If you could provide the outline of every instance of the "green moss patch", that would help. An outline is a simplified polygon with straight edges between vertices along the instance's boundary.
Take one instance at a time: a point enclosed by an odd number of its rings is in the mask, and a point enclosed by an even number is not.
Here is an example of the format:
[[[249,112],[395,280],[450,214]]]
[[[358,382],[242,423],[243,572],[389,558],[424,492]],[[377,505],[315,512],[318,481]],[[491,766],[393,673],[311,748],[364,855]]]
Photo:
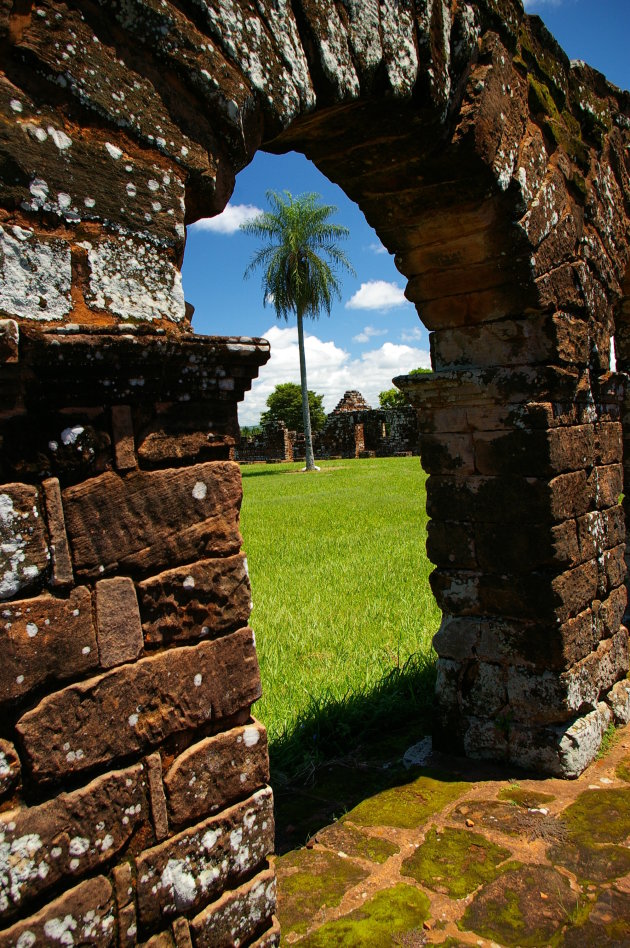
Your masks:
[[[613,888],[602,893],[583,924],[570,928],[566,933],[562,944],[563,948],[591,948],[595,946],[630,945],[630,895]]]
[[[423,825],[428,818],[456,800],[472,786],[464,782],[450,782],[446,779],[438,779],[424,775],[411,783],[386,790],[369,799],[365,800],[347,814],[344,819],[363,826],[388,826],[410,829]]]
[[[562,812],[561,819],[568,830],[571,838],[600,843],[623,843],[630,834],[630,788],[610,789],[586,790],[573,803]]]
[[[553,846],[548,850],[547,854],[551,862],[555,865],[561,866],[571,871],[583,882],[599,883],[610,881],[623,876],[630,872],[630,849],[621,846],[594,844],[587,837],[582,838],[561,842]]]
[[[505,787],[498,793],[498,799],[515,804],[524,809],[540,808],[544,806],[555,799],[553,795],[541,792],[514,787]]]
[[[618,778],[630,783],[630,755],[621,761],[617,766],[615,773]]]
[[[460,899],[471,893],[482,883],[493,880],[498,874],[497,867],[510,856],[510,852],[495,845],[479,834],[447,828],[441,832],[431,828],[425,839],[412,856],[403,861],[401,871],[432,890]]]
[[[410,936],[423,936],[422,924],[429,916],[430,904],[427,896],[415,887],[403,883],[381,891],[361,907],[343,918],[327,923],[298,943],[311,948],[389,948],[398,944],[421,944],[423,941],[409,941]]]
[[[369,873],[350,860],[339,857],[331,853],[312,850],[298,850],[279,858],[275,863],[278,880],[278,916],[285,935],[291,932],[305,933],[319,908],[338,906],[346,891],[366,877]]]
[[[479,892],[468,907],[459,925],[462,930],[468,929],[506,946],[532,946],[549,945],[552,939],[566,923],[576,906],[576,898],[567,879],[551,868],[539,866],[526,866],[519,869],[505,872]]]
[[[378,837],[360,832],[356,827],[337,822],[316,835],[316,841],[331,849],[342,852],[349,856],[362,858],[376,864],[382,864],[389,858],[400,851],[398,846],[394,843]]]

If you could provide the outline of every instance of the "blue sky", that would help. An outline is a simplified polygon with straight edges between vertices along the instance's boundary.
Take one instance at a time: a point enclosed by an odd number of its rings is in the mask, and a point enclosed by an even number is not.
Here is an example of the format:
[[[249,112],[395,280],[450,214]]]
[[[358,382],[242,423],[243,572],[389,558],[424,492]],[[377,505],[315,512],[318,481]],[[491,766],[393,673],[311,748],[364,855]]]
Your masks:
[[[255,240],[238,232],[238,223],[257,209],[267,207],[265,191],[318,192],[325,203],[338,207],[335,220],[350,229],[350,237],[343,245],[356,270],[356,277],[342,275],[342,298],[333,305],[332,314],[306,324],[308,387],[324,395],[325,410],[331,411],[346,389],[358,388],[372,405],[378,405],[378,392],[391,386],[392,377],[418,366],[429,366],[428,338],[413,305],[403,299],[404,279],[355,204],[301,155],[272,156],[259,152],[251,164],[238,175],[235,190],[224,215],[189,226],[183,272],[185,297],[195,306],[193,329],[202,334],[264,336],[271,341],[272,356],[238,410],[241,424],[255,424],[275,383],[300,380],[295,323],[277,322],[272,305],[264,307],[259,273],[244,281],[243,273],[257,245]],[[630,90],[630,0],[526,0],[525,9],[541,16],[570,58],[586,60],[619,86]]]

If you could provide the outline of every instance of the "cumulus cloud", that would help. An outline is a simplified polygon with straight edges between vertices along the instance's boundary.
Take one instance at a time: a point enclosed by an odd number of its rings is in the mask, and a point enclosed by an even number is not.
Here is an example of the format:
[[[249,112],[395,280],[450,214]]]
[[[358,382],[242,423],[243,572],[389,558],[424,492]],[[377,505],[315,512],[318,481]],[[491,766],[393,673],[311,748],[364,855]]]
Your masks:
[[[327,412],[331,412],[346,390],[359,389],[371,406],[378,406],[378,392],[392,387],[392,377],[406,373],[416,367],[430,367],[430,356],[428,351],[420,348],[387,342],[378,348],[364,352],[359,358],[352,358],[350,354],[332,341],[324,341],[315,335],[306,333],[305,344],[308,384],[309,388],[324,396],[324,407]],[[251,390],[239,406],[239,419],[241,424],[255,424],[266,407],[266,399],[278,383],[289,381],[299,383],[299,363],[297,329],[293,327],[284,328],[273,324],[264,334],[271,344],[271,356],[267,365],[261,368],[259,376],[254,382]]]
[[[524,7],[527,12],[534,11],[539,8],[543,7],[558,7],[563,4],[564,0],[524,0]]]
[[[410,305],[404,296],[404,291],[395,283],[382,280],[374,280],[362,283],[360,287],[345,305],[347,309],[386,310],[406,304]]]
[[[231,235],[238,231],[242,224],[260,215],[264,212],[255,205],[245,204],[233,205],[229,202],[223,212],[215,217],[201,219],[195,223],[191,227],[201,231],[207,231],[227,235]]]
[[[386,329],[380,329],[370,326],[366,326],[359,334],[353,337],[353,341],[359,343],[367,343],[373,337],[387,334],[388,330]]]
[[[401,340],[406,343],[420,341],[425,337],[425,331],[422,327],[418,326],[401,332]]]
[[[374,242],[369,245],[368,249],[374,253],[380,255],[388,253],[387,248],[380,242]]]

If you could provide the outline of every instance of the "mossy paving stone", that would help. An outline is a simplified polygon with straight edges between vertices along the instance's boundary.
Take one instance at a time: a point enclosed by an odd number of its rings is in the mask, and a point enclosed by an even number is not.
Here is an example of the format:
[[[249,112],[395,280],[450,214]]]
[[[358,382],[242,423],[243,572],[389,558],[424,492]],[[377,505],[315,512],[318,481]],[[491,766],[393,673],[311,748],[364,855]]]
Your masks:
[[[372,835],[363,833],[354,826],[338,822],[326,828],[317,834],[314,841],[328,848],[352,857],[358,857],[376,864],[383,864],[389,858],[400,851],[399,846],[388,840]]]
[[[509,786],[502,789],[498,794],[498,800],[514,804],[524,809],[544,808],[546,804],[555,800],[555,796],[550,794],[536,791]]]
[[[429,917],[430,905],[428,897],[417,888],[403,883],[379,892],[362,906],[343,917],[325,924],[299,942],[300,948],[373,948],[391,948],[395,946],[420,946],[425,944],[423,922]]]
[[[549,859],[555,864],[567,868],[583,881],[598,882],[610,881],[630,873],[630,849],[623,845],[630,835],[630,789],[609,789],[586,790],[560,814],[559,820],[566,829],[567,839],[560,844],[552,846],[548,852]]]
[[[302,849],[278,858],[275,863],[278,882],[278,917],[285,936],[292,932],[305,933],[319,909],[338,906],[347,890],[367,877],[368,872],[349,859],[342,858],[332,853]]]
[[[576,907],[576,896],[565,877],[549,867],[531,865],[505,872],[475,895],[459,923],[460,930],[471,930],[504,946],[518,946],[524,948],[550,945],[554,935],[561,930]]]
[[[451,781],[446,777],[438,778],[424,774],[410,783],[385,790],[375,796],[365,800],[345,815],[344,819],[363,826],[387,826],[405,829],[412,829],[423,825],[429,817],[438,812],[470,790],[471,785],[465,782]]]
[[[630,756],[626,756],[623,760],[619,762],[615,771],[615,775],[619,778],[627,782],[630,782]]]
[[[630,946],[630,894],[613,888],[602,892],[584,924],[571,928],[567,931],[561,944],[563,948],[608,948],[608,946]]]
[[[455,808],[450,816],[454,821],[465,823],[470,820],[474,825],[496,830],[510,837],[540,838],[554,841],[563,838],[566,834],[566,827],[552,816],[539,812],[533,812],[512,804],[499,802],[495,800],[467,801]]]
[[[430,889],[457,899],[463,898],[471,893],[482,883],[492,881],[498,874],[498,866],[511,856],[511,852],[495,845],[479,834],[456,829],[445,828],[440,833],[434,828],[428,831],[424,841],[411,856],[404,860],[401,867],[401,873],[412,877]]]

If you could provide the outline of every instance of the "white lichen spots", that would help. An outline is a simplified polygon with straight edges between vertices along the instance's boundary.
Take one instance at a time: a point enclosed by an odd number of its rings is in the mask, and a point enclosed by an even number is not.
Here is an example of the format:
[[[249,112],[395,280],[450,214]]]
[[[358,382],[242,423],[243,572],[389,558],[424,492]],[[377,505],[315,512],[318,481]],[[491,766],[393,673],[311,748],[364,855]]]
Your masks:
[[[187,589],[195,587],[195,581],[193,576],[189,575],[183,580],[183,588],[187,588]]]
[[[246,727],[243,733],[243,741],[246,747],[250,748],[256,745],[259,741],[260,737],[260,733],[258,729],[254,727]]]
[[[64,132],[51,126],[48,126],[47,131],[55,145],[60,151],[64,151],[71,147],[72,143],[72,139]]]
[[[195,687],[200,687],[202,683],[203,678],[201,674],[197,673],[194,677],[193,682]]]
[[[63,319],[71,311],[71,254],[69,245],[63,240],[56,238],[46,241],[35,239],[32,231],[21,228],[19,235],[12,236],[0,226],[0,310],[8,316],[44,321]],[[31,193],[37,209],[40,201],[47,203],[48,187],[41,179],[35,179],[31,184]]]
[[[82,654],[86,656],[90,654],[91,653],[91,649],[90,646],[84,646],[82,649]]]
[[[233,851],[238,851],[241,845],[243,836],[243,831],[242,827],[239,827],[231,832],[229,838],[230,842],[230,846]]]
[[[71,946],[75,944],[74,933],[79,925],[72,915],[68,914],[61,918],[58,917],[47,920],[44,925],[44,932],[48,939],[57,942],[65,946]]]
[[[49,187],[46,181],[40,178],[34,178],[29,185],[29,190],[35,202],[34,210],[44,205],[48,201]]]
[[[69,427],[65,429],[61,432],[61,439],[63,444],[67,446],[70,445],[74,445],[80,435],[84,433],[84,428],[78,424],[77,426]]]
[[[34,638],[38,633],[38,626],[32,622],[28,622],[26,628],[27,634],[29,638]]]
[[[123,151],[117,146],[107,141],[104,146],[108,153],[112,159],[117,161],[122,157]]]
[[[247,774],[243,772],[243,773],[240,774],[240,782],[244,784],[247,779]]]
[[[171,900],[176,910],[185,910],[194,903],[197,892],[197,886],[195,876],[189,866],[188,860],[176,859],[170,859],[161,874],[160,887],[168,891]]]
[[[18,939],[16,943],[16,948],[32,948],[33,945],[35,945],[37,939],[35,934],[27,929],[26,931],[22,932]]]
[[[85,197],[84,200],[84,205],[88,208],[90,209],[94,207],[96,202],[94,198],[90,197]]]
[[[51,858],[56,859],[60,857],[62,853],[62,848],[58,846],[54,846],[51,850]]]
[[[23,105],[19,100],[15,99],[11,99],[9,104],[12,110],[17,113],[23,113]]]
[[[84,756],[84,751],[80,748],[76,750],[71,750],[66,753],[66,761],[71,764],[81,760]]]
[[[151,206],[153,211],[157,213],[158,212],[162,209],[162,206],[160,202],[156,201],[154,201]]]
[[[80,856],[85,854],[89,848],[89,838],[77,836],[71,839],[69,846],[69,854],[73,856]]]
[[[88,302],[97,308],[108,311],[123,318],[148,321],[162,318],[178,323],[185,318],[185,305],[180,271],[165,255],[161,256],[153,246],[138,243],[127,236],[103,241],[87,251],[90,273],[89,289],[87,294]]]
[[[148,189],[154,192],[159,190],[160,186],[159,182],[157,180],[153,179],[149,179],[147,183]]]
[[[103,839],[100,847],[102,852],[109,850],[114,845],[114,840],[111,834],[106,834]]]
[[[79,868],[80,862],[79,858],[74,858],[70,860],[69,865],[71,871],[75,871]]]
[[[213,849],[217,842],[219,838],[219,832],[215,830],[208,830],[203,836],[201,840],[201,844],[205,850],[209,852]]]
[[[38,834],[27,834],[13,839],[9,837],[15,828],[15,823],[9,822],[0,832],[0,912],[4,913],[12,906],[20,903],[23,889],[30,882],[38,877],[39,865],[35,857],[43,845],[41,838]],[[5,834],[5,827],[9,835]]]
[[[380,16],[384,58],[388,77],[395,94],[402,96],[408,94],[415,85],[418,71],[418,55],[415,40],[416,24],[412,10],[405,8],[395,0],[382,0]]]
[[[192,490],[192,495],[194,499],[199,500],[204,500],[207,495],[207,485],[201,481],[197,481],[194,486]]]
[[[128,182],[126,186],[126,190],[127,194],[131,197],[135,197],[137,194],[137,190],[136,186],[132,183]]]
[[[137,713],[132,713],[128,718],[128,723],[130,727],[135,728],[138,722],[139,716]]]

